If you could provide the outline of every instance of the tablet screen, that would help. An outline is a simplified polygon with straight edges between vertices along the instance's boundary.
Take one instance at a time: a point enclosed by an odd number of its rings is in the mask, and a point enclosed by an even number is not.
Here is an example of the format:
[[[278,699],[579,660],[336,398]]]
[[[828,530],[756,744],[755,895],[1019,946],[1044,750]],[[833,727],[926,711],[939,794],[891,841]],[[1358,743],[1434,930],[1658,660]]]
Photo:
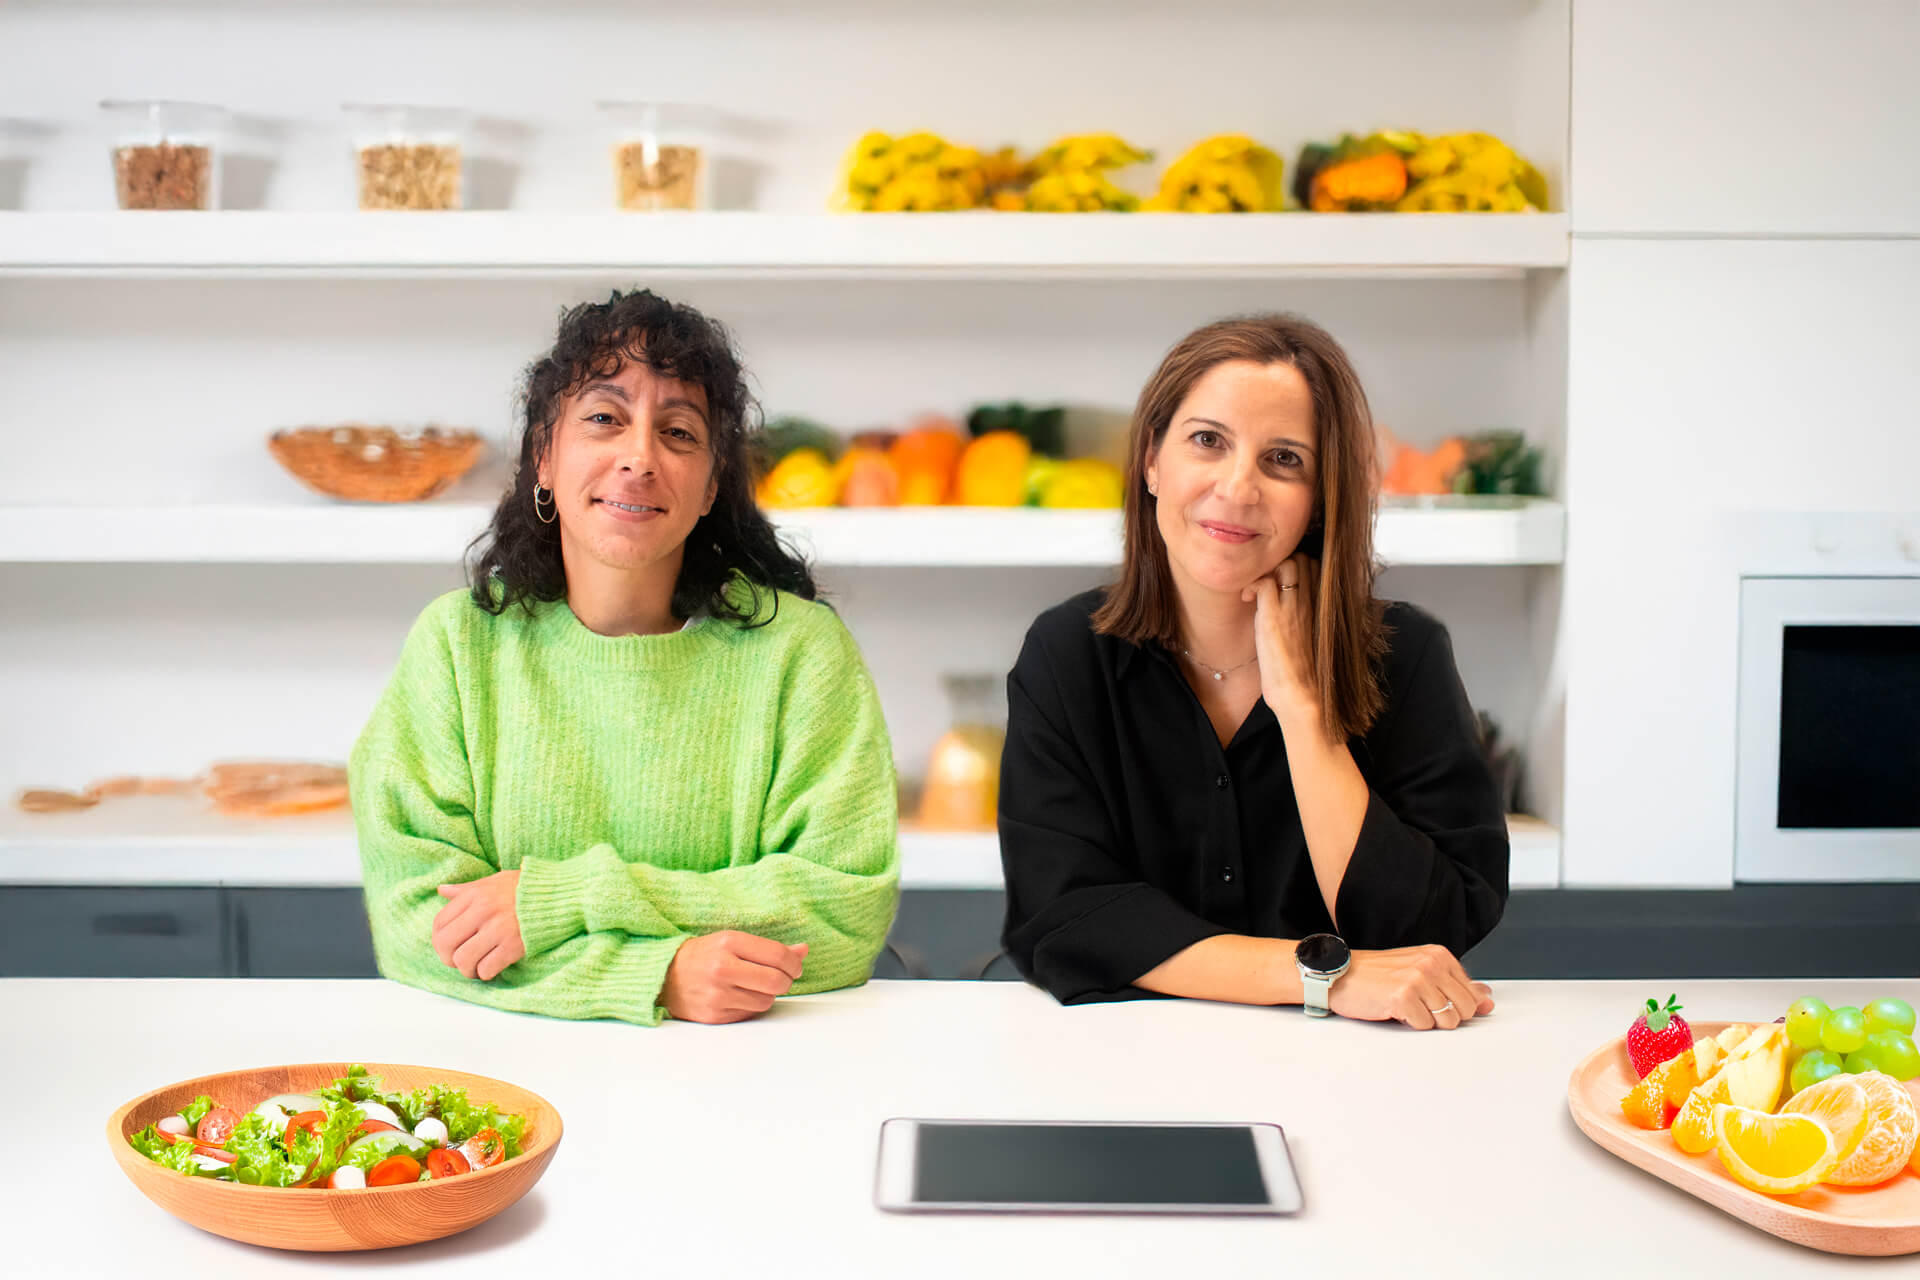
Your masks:
[[[924,1203],[1175,1205],[1262,1205],[1270,1201],[1251,1133],[1242,1127],[977,1124],[922,1123],[919,1127],[913,1198]]]

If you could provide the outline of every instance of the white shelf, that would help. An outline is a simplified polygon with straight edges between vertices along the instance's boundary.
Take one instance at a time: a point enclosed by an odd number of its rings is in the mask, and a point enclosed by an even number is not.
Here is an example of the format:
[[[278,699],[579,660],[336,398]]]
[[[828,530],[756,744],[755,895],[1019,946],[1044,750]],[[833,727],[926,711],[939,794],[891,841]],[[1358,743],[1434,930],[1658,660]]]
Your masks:
[[[1017,278],[1331,274],[1336,275],[1511,275],[1568,265],[1569,225],[1565,214],[1281,214],[1257,215],[1102,214],[784,214],[733,212],[682,214],[545,214],[506,212],[298,213],[232,211],[212,213],[0,213],[0,273],[112,276],[152,273],[293,275],[556,274],[643,270],[654,278],[711,274],[843,276],[956,274]]]
[[[349,817],[342,813],[272,820],[231,820],[179,796],[118,798],[86,812],[46,815],[23,814],[10,805],[0,813],[0,885],[177,885],[255,887],[359,887],[361,880],[356,840]],[[1003,881],[996,833],[936,833],[902,830],[902,886],[909,889],[1000,889]],[[1513,888],[1553,888],[1559,886],[1559,833],[1538,820],[1515,816],[1511,821]]]
[[[186,506],[141,508],[0,506],[0,563],[326,563],[440,564],[454,562],[492,515],[489,504],[432,501],[394,506],[309,503],[247,506]],[[1121,542],[1119,513],[979,508],[915,508],[911,509],[829,509],[779,512],[775,523],[817,563],[828,566],[1000,567],[1005,566],[1104,566],[1118,563]],[[1565,551],[1565,507],[1544,499],[1441,499],[1414,505],[1384,505],[1376,529],[1376,551],[1390,565],[1511,565],[1560,563]]]

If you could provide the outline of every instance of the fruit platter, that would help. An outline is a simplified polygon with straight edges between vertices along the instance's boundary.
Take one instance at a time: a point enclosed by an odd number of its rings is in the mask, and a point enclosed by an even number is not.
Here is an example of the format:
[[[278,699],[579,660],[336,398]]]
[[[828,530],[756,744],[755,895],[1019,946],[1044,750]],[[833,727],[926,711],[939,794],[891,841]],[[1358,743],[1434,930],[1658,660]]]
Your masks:
[[[1920,1057],[1913,1040],[1916,1013],[1905,1001],[1884,997],[1859,1006],[1832,1007],[1811,997],[1793,1002],[1783,1018],[1769,1022],[1687,1022],[1672,995],[1664,1005],[1652,999],[1624,1034],[1582,1060],[1569,1081],[1569,1108],[1578,1127],[1607,1151],[1757,1228],[1804,1246],[1832,1253],[1885,1256],[1920,1252]]]

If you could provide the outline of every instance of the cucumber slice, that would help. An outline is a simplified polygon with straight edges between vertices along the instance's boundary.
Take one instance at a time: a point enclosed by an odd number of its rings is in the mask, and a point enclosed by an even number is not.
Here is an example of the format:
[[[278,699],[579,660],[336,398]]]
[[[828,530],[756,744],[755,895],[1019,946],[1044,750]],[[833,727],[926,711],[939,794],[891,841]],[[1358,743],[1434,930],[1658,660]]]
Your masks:
[[[353,1140],[346,1149],[344,1162],[351,1159],[356,1153],[367,1150],[374,1151],[382,1158],[401,1150],[423,1161],[430,1148],[429,1144],[402,1130],[392,1130],[367,1134]]]
[[[378,1102],[363,1099],[354,1104],[366,1119],[379,1120],[392,1125],[397,1129],[406,1129],[401,1119],[392,1109]]]

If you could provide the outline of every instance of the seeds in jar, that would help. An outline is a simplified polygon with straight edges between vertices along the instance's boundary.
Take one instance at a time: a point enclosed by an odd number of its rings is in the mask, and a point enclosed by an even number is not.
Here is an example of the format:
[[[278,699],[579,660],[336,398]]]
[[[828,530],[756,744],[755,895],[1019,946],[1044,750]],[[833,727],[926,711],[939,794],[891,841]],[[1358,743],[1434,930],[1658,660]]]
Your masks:
[[[359,147],[359,207],[364,210],[446,210],[458,207],[461,169],[461,149],[456,145],[423,143],[416,144],[394,143]]]
[[[211,207],[212,151],[207,145],[163,143],[120,146],[114,153],[116,190],[120,208],[131,210],[204,210]]]
[[[613,150],[619,208],[632,211],[663,210],[690,210],[695,207],[698,183],[703,157],[700,148],[682,145],[650,146],[638,140],[617,144]]]

